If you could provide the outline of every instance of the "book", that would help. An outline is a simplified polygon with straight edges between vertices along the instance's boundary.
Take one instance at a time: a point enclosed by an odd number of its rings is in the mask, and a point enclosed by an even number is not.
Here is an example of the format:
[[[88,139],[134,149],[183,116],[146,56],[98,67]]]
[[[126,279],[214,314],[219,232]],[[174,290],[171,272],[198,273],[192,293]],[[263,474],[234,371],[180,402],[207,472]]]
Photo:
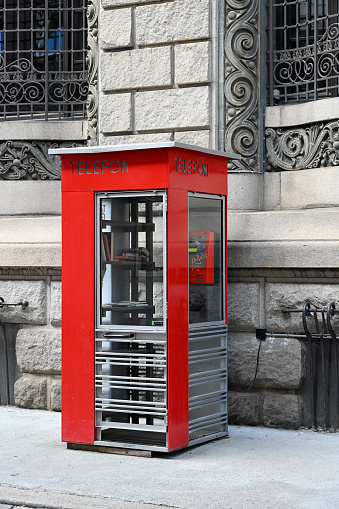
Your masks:
[[[102,247],[105,261],[112,261],[113,257],[114,247],[114,233],[112,232],[102,232],[102,242],[103,246]]]

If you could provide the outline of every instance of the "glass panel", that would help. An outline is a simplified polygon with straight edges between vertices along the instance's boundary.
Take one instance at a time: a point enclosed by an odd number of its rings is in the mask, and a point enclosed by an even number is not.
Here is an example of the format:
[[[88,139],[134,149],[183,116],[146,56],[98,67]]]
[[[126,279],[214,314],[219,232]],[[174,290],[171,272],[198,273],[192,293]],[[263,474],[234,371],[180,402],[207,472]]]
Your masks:
[[[101,305],[100,325],[129,326],[163,326],[163,196],[148,196],[144,196],[101,198],[101,239],[100,243],[101,263]]]
[[[189,201],[189,323],[217,322],[224,320],[223,274],[223,200],[219,199],[190,196]]]

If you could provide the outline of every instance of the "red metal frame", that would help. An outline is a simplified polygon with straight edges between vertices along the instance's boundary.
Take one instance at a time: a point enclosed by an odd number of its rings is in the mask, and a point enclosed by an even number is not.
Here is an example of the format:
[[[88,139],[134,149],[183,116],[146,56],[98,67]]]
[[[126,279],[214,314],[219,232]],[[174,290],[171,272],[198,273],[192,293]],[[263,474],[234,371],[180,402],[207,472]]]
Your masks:
[[[64,441],[78,443],[92,443],[95,438],[94,415],[94,334],[95,330],[94,313],[95,298],[94,273],[94,192],[67,192],[63,194],[62,211],[62,247],[63,251],[62,270],[62,436]]]
[[[189,282],[188,259],[188,191],[227,196],[227,159],[223,156],[177,146],[132,150],[127,147],[122,151],[110,151],[104,146],[101,151],[70,153],[62,154],[62,182],[63,262],[62,269],[63,291],[62,338],[62,440],[68,442],[92,444],[95,439],[94,383],[95,371],[94,367],[95,305],[95,215],[94,204],[96,191],[119,191],[161,189],[167,190],[168,202],[167,222],[168,326],[168,450],[175,450],[188,445],[188,286]]]

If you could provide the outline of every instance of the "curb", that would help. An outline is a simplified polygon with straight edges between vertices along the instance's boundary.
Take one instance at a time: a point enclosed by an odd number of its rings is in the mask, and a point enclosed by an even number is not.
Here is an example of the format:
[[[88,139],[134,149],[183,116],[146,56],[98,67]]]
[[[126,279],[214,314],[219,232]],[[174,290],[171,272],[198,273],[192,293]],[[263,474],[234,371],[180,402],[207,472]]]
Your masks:
[[[163,509],[166,507],[171,507],[171,509],[180,509],[173,506],[156,505],[139,502],[134,502],[105,498],[83,496],[74,494],[70,494],[50,492],[39,491],[6,486],[0,486],[0,508],[4,505],[11,507],[16,506],[46,509]]]

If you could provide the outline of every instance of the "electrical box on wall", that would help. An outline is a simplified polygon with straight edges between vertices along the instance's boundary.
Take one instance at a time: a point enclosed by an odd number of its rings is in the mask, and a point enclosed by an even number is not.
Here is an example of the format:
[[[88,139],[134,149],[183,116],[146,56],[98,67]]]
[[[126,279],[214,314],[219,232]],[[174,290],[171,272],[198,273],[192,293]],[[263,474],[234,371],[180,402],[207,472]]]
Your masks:
[[[173,142],[168,143],[62,149],[50,150],[62,157],[62,439],[68,443],[162,451],[168,452],[227,434],[226,228],[227,160],[235,155]]]

